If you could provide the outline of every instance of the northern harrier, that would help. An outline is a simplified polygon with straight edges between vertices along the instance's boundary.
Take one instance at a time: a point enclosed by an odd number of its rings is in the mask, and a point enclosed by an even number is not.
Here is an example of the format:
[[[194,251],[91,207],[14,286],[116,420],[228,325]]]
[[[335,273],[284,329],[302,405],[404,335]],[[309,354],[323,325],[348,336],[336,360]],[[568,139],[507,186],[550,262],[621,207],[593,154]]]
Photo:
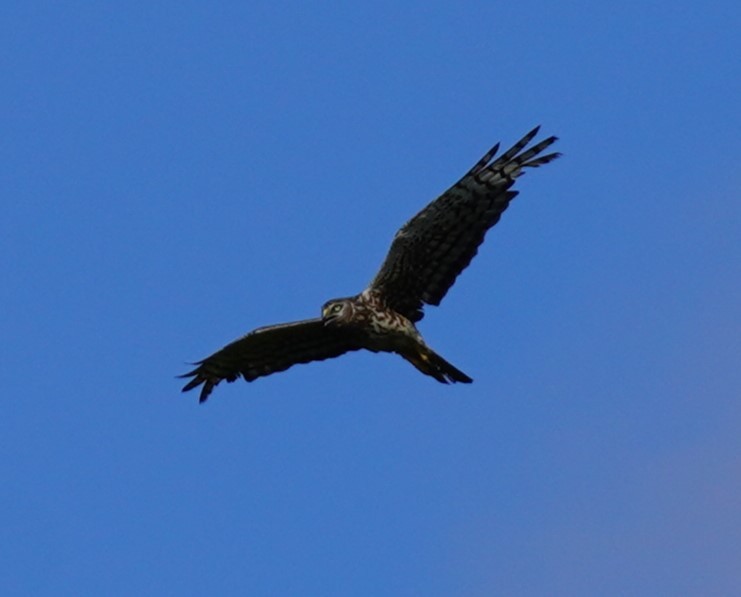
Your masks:
[[[282,371],[296,364],[327,359],[360,349],[399,354],[420,371],[443,383],[471,383],[472,379],[437,354],[426,345],[414,324],[423,318],[423,304],[439,305],[459,274],[469,265],[489,229],[493,226],[518,192],[510,189],[525,169],[548,163],[561,154],[557,153],[540,154],[558,139],[550,137],[527,149],[528,145],[539,131],[537,126],[510,149],[494,160],[500,144],[495,145],[464,177],[405,224],[396,234],[384,263],[368,287],[356,296],[331,300],[324,304],[319,318],[258,328],[198,363],[195,369],[179,377],[192,378],[182,390],[187,391],[202,385],[199,402],[205,401],[219,381],[233,382],[241,376],[249,383],[259,377]]]

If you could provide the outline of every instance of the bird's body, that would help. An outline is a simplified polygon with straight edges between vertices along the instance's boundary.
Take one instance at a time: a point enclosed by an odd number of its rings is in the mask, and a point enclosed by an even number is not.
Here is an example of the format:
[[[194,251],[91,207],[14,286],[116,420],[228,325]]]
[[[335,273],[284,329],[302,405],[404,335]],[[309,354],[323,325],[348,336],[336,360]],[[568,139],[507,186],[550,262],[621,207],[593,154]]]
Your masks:
[[[367,289],[359,295],[344,299],[337,299],[327,302],[322,310],[323,320],[326,326],[338,327],[356,336],[363,348],[373,352],[390,352],[398,354],[407,360],[422,372],[433,377],[444,383],[459,381],[467,384],[472,381],[469,377],[448,363],[428,347],[413,322],[403,315],[388,307],[380,293],[371,289]]]
[[[421,336],[413,323],[401,314],[387,307],[378,292],[371,290],[365,290],[361,294],[344,299],[335,299],[326,303],[322,311],[325,325],[345,327],[350,330],[356,330],[364,339],[364,348],[376,352],[393,352],[394,348],[404,343],[418,343],[422,341]],[[340,307],[334,314],[332,310],[336,307]]]
[[[470,383],[472,379],[428,348],[415,324],[423,318],[423,304],[438,305],[458,276],[474,257],[487,232],[498,220],[518,191],[509,190],[524,168],[542,165],[558,157],[558,153],[539,155],[557,139],[551,136],[529,149],[524,150],[538,131],[537,127],[492,163],[499,145],[490,151],[456,184],[416,215],[397,232],[383,265],[369,286],[356,296],[328,301],[323,307],[321,318],[259,328],[230,344],[197,364],[197,368],[181,377],[193,377],[182,390],[186,391],[203,384],[199,401],[204,402],[220,380],[234,381],[240,376],[248,381],[286,369],[295,364],[336,357],[346,352],[362,349],[399,354],[423,373],[443,383]]]

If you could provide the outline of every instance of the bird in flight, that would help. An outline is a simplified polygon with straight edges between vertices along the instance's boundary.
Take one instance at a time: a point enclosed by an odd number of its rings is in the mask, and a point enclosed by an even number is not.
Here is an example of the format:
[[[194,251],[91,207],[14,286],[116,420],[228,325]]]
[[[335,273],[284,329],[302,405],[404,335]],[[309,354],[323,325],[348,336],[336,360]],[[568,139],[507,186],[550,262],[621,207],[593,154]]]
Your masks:
[[[537,126],[498,158],[499,143],[486,153],[460,180],[411,219],[397,232],[382,266],[367,288],[355,296],[330,300],[323,305],[320,317],[258,328],[197,363],[196,368],[180,377],[191,378],[183,388],[184,392],[202,385],[199,402],[204,402],[221,381],[233,382],[241,377],[250,382],[260,377],[285,370],[294,365],[333,358],[348,352],[362,349],[399,354],[421,372],[443,383],[471,383],[472,379],[427,346],[415,324],[423,319],[423,305],[439,305],[457,277],[471,262],[489,229],[495,225],[518,191],[511,190],[516,178],[524,173],[526,168],[538,167],[559,157],[559,153],[542,153],[558,139],[552,136],[528,148],[539,130]]]

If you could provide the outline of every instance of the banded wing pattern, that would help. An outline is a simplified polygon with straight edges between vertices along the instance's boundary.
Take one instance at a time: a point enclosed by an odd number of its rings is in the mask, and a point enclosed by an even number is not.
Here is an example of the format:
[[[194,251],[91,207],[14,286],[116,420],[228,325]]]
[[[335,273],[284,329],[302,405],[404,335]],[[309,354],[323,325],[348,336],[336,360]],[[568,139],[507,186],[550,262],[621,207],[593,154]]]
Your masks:
[[[495,145],[464,177],[410,220],[397,232],[385,261],[369,287],[381,293],[389,307],[415,322],[423,318],[423,304],[439,305],[459,274],[467,267],[477,252],[488,230],[497,223],[501,215],[518,192],[510,190],[516,178],[524,173],[524,169],[537,167],[558,158],[559,153],[540,154],[558,139],[552,136],[528,149],[525,149],[540,130],[537,126],[507,151],[494,160],[500,144]]]
[[[232,382],[241,377],[248,381],[277,372],[283,371],[294,365],[333,358],[363,347],[345,330],[325,326],[320,318],[270,326],[259,328],[231,343],[202,361],[194,364],[198,366],[191,371],[178,377],[191,379],[182,390],[186,392],[203,384],[199,401],[204,402],[215,387],[222,380]]]

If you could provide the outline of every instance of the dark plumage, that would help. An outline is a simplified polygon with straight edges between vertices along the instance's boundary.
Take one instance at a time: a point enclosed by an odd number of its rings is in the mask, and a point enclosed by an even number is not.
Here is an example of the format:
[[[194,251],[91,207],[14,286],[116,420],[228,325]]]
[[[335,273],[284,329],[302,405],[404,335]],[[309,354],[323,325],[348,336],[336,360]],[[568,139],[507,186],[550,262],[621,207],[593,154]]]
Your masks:
[[[259,328],[226,346],[197,364],[196,368],[181,377],[193,377],[182,390],[187,391],[203,384],[199,401],[204,402],[220,380],[234,381],[241,376],[247,381],[284,370],[296,364],[336,357],[346,352],[362,349],[397,353],[414,365],[417,369],[443,383],[455,382],[470,383],[470,378],[427,347],[414,324],[423,318],[423,305],[439,305],[456,278],[471,262],[489,229],[497,223],[503,212],[518,192],[511,189],[516,178],[529,168],[548,163],[560,155],[556,153],[540,154],[558,139],[552,136],[526,150],[538,131],[538,126],[495,160],[498,143],[459,181],[410,220],[397,232],[385,261],[367,289],[353,297],[332,300],[324,304],[321,318]]]

